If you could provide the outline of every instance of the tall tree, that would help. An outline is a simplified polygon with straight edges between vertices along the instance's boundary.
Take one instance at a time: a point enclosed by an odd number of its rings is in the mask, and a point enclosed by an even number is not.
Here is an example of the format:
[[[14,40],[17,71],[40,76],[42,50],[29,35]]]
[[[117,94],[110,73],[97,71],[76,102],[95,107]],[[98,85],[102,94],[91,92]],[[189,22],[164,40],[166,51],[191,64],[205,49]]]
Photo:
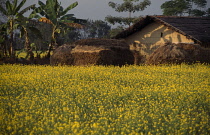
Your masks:
[[[111,28],[111,26],[110,26],[105,22],[101,20],[97,20],[93,21],[94,20],[88,20],[86,24],[84,25],[84,29],[80,31],[81,35],[82,40],[83,39],[90,38],[106,38]]]
[[[182,16],[187,10],[189,6],[189,3],[185,0],[170,0],[172,1],[167,1],[161,5],[161,9],[163,9],[163,15],[172,16],[176,15],[176,16],[180,15],[178,16]]]
[[[20,21],[24,18],[23,14],[30,10],[30,9],[35,8],[35,4],[33,5],[31,5],[27,7],[22,10],[20,10],[24,5],[26,1],[27,0],[22,0],[18,5],[18,0],[14,0],[14,1],[12,4],[9,0],[7,1],[6,2],[6,8],[2,8],[4,7],[0,6],[0,12],[7,17],[7,21],[4,25],[4,26],[7,30],[7,34],[8,33],[10,38],[9,53],[10,57],[14,57],[15,56],[14,43],[14,30],[18,29],[18,27],[20,23]]]
[[[135,22],[136,18],[137,17],[132,17],[132,15],[131,14],[139,11],[143,11],[148,6],[151,4],[150,0],[144,0],[141,2],[138,1],[140,0],[123,0],[123,3],[121,4],[116,3],[112,2],[109,2],[109,6],[113,8],[117,12],[128,12],[128,17],[119,17],[107,16],[106,19],[109,23],[113,24],[117,23],[126,25],[130,26],[131,24]]]
[[[39,7],[34,10],[30,16],[30,18],[38,18],[39,20],[40,21],[48,23],[52,25],[52,29],[51,42],[49,46],[48,56],[50,56],[50,53],[52,50],[56,45],[56,33],[65,32],[66,28],[69,27],[76,27],[80,28],[83,26],[79,24],[85,21],[74,17],[74,14],[67,14],[67,12],[74,8],[78,5],[78,2],[74,2],[74,3],[70,5],[65,9],[61,6],[61,2],[60,4],[57,0],[47,0],[45,4],[41,1],[38,2],[39,6]]]
[[[72,31],[67,31],[67,33],[63,34],[59,34],[58,37],[57,41],[59,44],[70,43],[71,43],[77,40],[91,38],[109,38],[109,32],[111,28],[111,27],[108,23],[101,20],[86,20],[88,21],[84,24],[84,28],[82,29],[75,28],[70,30]]]
[[[207,0],[186,0],[189,2],[189,6],[188,11],[189,16],[205,16],[206,14],[205,8],[207,3]]]
[[[204,16],[206,15],[206,11],[204,11],[204,9],[207,3],[207,0],[169,0],[171,1],[167,1],[161,5],[161,9],[163,10],[163,15],[172,16],[182,16],[186,15],[191,16]]]

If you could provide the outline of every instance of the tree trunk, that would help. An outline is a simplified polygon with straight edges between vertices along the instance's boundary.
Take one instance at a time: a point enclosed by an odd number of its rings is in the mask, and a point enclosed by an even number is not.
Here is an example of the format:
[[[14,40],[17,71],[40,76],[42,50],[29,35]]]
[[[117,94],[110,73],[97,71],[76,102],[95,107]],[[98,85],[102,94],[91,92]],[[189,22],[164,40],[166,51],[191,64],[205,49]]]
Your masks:
[[[24,28],[25,34],[25,48],[27,52],[27,58],[29,55],[29,59],[32,63],[34,59],[34,54],[32,49],[30,45],[30,42],[28,37],[28,33],[26,28]]]
[[[7,47],[8,45],[8,41],[7,36],[4,36],[4,40],[5,39],[3,43],[3,56],[7,57],[8,56],[7,51],[8,51]]]
[[[49,47],[48,52],[46,56],[48,57],[46,58],[50,58],[50,55],[53,48],[53,44],[52,41],[49,45]]]
[[[53,47],[55,47],[56,43],[55,34],[56,26],[53,26],[52,31],[51,43],[49,45],[48,53],[47,54],[47,58],[50,58],[51,54],[52,49],[53,51]]]
[[[7,57],[7,46],[5,42],[4,44],[4,49],[3,47],[4,52],[4,56]]]
[[[13,38],[14,34],[13,31],[14,23],[12,20],[10,23],[10,39],[9,52],[10,57],[15,57],[14,48],[14,38],[13,40],[14,36]]]
[[[11,32],[10,37],[10,42],[9,49],[9,53],[10,57],[14,57],[15,56],[14,49],[14,45],[13,32]]]

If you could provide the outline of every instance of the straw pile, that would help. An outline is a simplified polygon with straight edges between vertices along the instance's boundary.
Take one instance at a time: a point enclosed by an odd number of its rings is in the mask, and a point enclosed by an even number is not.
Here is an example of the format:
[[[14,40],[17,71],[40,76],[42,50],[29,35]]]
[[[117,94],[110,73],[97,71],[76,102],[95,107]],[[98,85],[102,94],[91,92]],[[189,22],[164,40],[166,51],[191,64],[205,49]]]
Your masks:
[[[60,65],[58,64],[63,65],[71,65],[73,63],[73,59],[71,53],[71,52],[74,47],[75,46],[65,44],[59,47],[55,50],[54,50],[53,54],[50,58],[50,64],[53,65]]]
[[[155,50],[149,57],[146,62],[146,64],[155,64],[153,65],[162,64],[179,64],[183,62],[190,64],[198,62],[203,63],[210,63],[210,49],[204,48],[203,48],[199,45],[191,44],[187,44],[181,43],[179,44],[167,44]]]
[[[133,64],[134,60],[132,52],[129,50],[129,46],[124,40],[104,39],[82,39],[84,40],[75,41],[73,45],[68,47],[65,45],[60,47],[55,50],[53,55],[51,57],[51,65],[60,65],[58,64],[65,65],[77,65],[75,66],[84,65],[117,65],[121,66],[127,64]],[[74,46],[76,47],[72,47],[72,46]]]
[[[76,45],[80,45],[93,46],[97,46],[112,47],[118,47],[125,48],[129,49],[129,45],[123,40],[109,39],[102,39],[93,38],[89,39],[85,39],[79,40],[73,43]]]

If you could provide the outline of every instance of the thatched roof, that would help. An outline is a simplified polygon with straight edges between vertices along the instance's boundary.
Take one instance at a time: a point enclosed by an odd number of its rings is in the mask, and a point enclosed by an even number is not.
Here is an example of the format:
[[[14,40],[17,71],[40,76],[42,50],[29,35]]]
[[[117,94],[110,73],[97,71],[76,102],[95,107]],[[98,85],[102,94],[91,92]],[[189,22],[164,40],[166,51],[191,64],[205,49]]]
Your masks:
[[[157,16],[147,16],[141,19],[141,20],[125,30],[118,34],[113,38],[118,39],[122,39],[127,37],[138,31],[140,31],[149,24],[155,22],[160,23],[173,30],[178,32],[195,41],[195,43],[209,44],[210,42],[210,18],[204,17],[181,17]]]
[[[96,46],[100,47],[98,46],[109,47],[118,47],[129,48],[129,46],[125,41],[125,40],[109,39],[103,39],[95,38],[91,38],[89,39],[85,39],[79,40],[73,43],[74,45],[87,46]]]

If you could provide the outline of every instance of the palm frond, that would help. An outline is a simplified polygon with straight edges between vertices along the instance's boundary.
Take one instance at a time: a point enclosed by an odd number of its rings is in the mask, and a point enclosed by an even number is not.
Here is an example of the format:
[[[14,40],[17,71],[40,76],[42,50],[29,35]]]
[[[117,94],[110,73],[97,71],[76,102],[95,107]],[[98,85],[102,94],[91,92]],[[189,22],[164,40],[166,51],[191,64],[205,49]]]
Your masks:
[[[18,13],[19,14],[23,14],[31,9],[34,9],[35,8],[35,4],[32,5],[27,7]]]
[[[22,8],[26,1],[27,0],[22,0],[21,2],[16,9],[15,12],[17,12]]]
[[[24,22],[25,23],[28,19],[28,18],[23,16],[23,14],[18,14],[16,18],[15,17],[15,21],[22,23]]]
[[[13,7],[13,11],[16,11],[17,5],[17,0],[14,0],[12,7],[13,5],[12,9]]]
[[[20,26],[20,24],[14,24],[13,27],[13,29],[18,29]]]
[[[73,14],[68,14],[63,16],[59,19],[62,20],[69,20],[75,15]]]
[[[29,19],[35,18],[40,19],[42,17],[40,16],[35,12],[33,12],[29,15]]]
[[[56,6],[56,1],[58,0],[54,1],[56,0],[47,0],[46,3],[45,10],[47,10],[47,14],[49,17],[50,18],[53,20],[54,19],[57,17],[56,14],[57,16],[56,11],[57,7]]]
[[[45,6],[45,5],[42,1],[38,1],[38,4],[41,6]]]
[[[7,15],[7,11],[0,5],[0,12],[1,12],[5,15]]]
[[[6,3],[7,12],[9,12],[6,14],[10,15],[13,15],[12,6],[10,2],[8,0]]]
[[[59,7],[58,16],[61,17],[62,15],[61,14],[63,11],[64,10],[62,6]]]
[[[33,10],[30,16],[34,16],[38,14],[40,14],[42,16],[47,16],[47,12],[46,14],[45,11],[44,12],[43,7],[40,6],[40,7],[35,8],[34,11]]]
[[[76,2],[72,4],[65,9],[61,14],[61,16],[65,15],[68,11],[74,8],[78,5],[78,2]]]

